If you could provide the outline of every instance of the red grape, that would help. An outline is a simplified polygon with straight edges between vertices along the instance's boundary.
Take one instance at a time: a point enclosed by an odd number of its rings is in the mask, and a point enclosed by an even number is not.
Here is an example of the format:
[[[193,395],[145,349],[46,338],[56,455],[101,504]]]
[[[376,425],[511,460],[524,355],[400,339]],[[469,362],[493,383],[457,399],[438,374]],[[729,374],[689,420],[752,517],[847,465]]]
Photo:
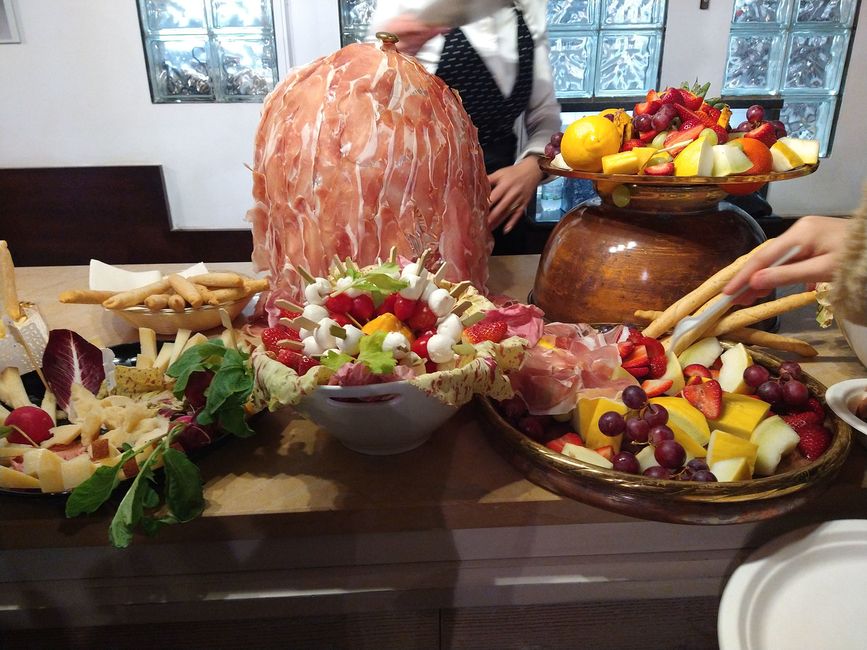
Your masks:
[[[543,416],[528,415],[518,420],[517,428],[530,438],[538,442],[544,442],[546,437],[545,434],[545,425]]]
[[[660,131],[666,130],[670,126],[672,119],[667,113],[663,113],[662,109],[651,118],[651,125],[653,130]]]
[[[665,440],[655,446],[654,456],[656,460],[660,465],[669,469],[677,469],[683,466],[685,459],[685,451],[681,444],[673,440]]]
[[[637,116],[633,120],[633,124],[636,130],[640,132],[645,132],[649,131],[653,129],[652,124],[652,117],[647,114],[642,114]]]
[[[602,414],[599,419],[598,424],[600,430],[605,436],[613,437],[621,434],[624,432],[626,425],[625,419],[621,414],[614,411],[609,411]]]
[[[807,387],[800,381],[793,379],[782,385],[783,401],[789,406],[799,406],[806,403],[809,397],[809,393]]]
[[[625,433],[626,437],[635,442],[643,443],[647,442],[649,432],[651,428],[649,423],[645,420],[637,417],[634,417],[626,420],[626,428]]]
[[[781,385],[778,382],[770,380],[772,381],[766,381],[757,388],[756,393],[759,398],[773,405],[781,403],[783,400],[783,393]]]
[[[765,113],[764,108],[760,105],[755,104],[749,107],[746,112],[746,119],[751,122],[755,123],[759,123],[763,121]]]
[[[770,372],[763,366],[756,364],[748,366],[744,371],[743,378],[746,384],[751,387],[756,388],[770,379]]]
[[[738,125],[736,129],[737,132],[749,132],[754,128],[751,122],[745,120]]]
[[[550,137],[550,142],[554,147],[559,148],[563,137],[563,132],[556,132]]]
[[[632,474],[638,474],[640,471],[640,464],[633,453],[626,451],[622,451],[616,454],[612,460],[614,470]]]
[[[544,152],[545,157],[553,159],[556,156],[558,152],[555,146],[549,143],[545,145]]]
[[[672,430],[666,425],[656,425],[649,431],[648,438],[649,442],[654,446],[657,446],[666,441],[673,440],[674,434]]]
[[[630,385],[623,390],[622,397],[623,403],[628,407],[632,409],[639,409],[645,406],[647,400],[647,396],[644,390],[638,386],[634,385]]]
[[[668,469],[659,465],[646,468],[648,469],[644,470],[643,475],[649,477],[659,479],[668,479],[672,477],[672,472]]]
[[[779,120],[772,120],[767,123],[772,125],[775,130],[776,134],[778,138],[787,136],[787,130],[783,122]]]
[[[686,467],[687,467],[695,472],[702,470],[707,470],[708,466],[706,460],[702,458],[694,458],[687,462]]]
[[[668,420],[668,412],[664,407],[657,404],[649,404],[643,412],[643,417],[651,426],[664,425]]]
[[[717,482],[717,478],[711,471],[704,469],[706,470],[699,470],[694,472],[690,480],[694,481],[703,482]]]
[[[52,437],[50,429],[55,426],[51,417],[46,411],[36,406],[29,405],[18,407],[12,410],[6,418],[4,426],[15,427],[7,436],[8,443],[38,446],[42,442]]]
[[[796,380],[800,380],[802,377],[802,370],[799,364],[793,361],[787,361],[780,364],[779,373],[780,377],[783,381],[787,381],[791,379]]]

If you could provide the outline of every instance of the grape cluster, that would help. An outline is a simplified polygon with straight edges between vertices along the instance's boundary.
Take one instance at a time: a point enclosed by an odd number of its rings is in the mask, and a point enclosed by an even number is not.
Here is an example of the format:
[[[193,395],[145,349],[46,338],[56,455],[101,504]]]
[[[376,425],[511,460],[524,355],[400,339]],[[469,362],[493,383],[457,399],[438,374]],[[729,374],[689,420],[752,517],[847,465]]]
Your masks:
[[[673,430],[668,425],[668,412],[663,406],[648,402],[646,392],[638,386],[632,385],[624,389],[621,400],[630,409],[625,416],[614,411],[605,412],[599,418],[598,427],[605,436],[613,437],[623,434],[626,443],[621,451],[612,460],[614,470],[637,475],[641,470],[636,454],[641,448],[649,444],[654,448],[654,456],[658,465],[647,468],[642,474],[648,477],[708,482],[716,480],[703,459],[693,459],[686,463],[686,453],[682,445],[675,440]]]
[[[775,411],[787,408],[804,406],[809,398],[809,390],[802,380],[802,371],[800,365],[796,362],[789,361],[781,363],[778,380],[771,378],[769,371],[764,367],[757,364],[753,364],[744,370],[743,377],[745,383],[756,390],[756,395],[764,401],[769,403]]]
[[[737,126],[735,130],[739,132],[749,132],[765,123],[765,110],[761,105],[755,104],[747,108],[746,119]],[[768,122],[774,129],[776,137],[779,138],[787,136],[787,131],[785,125],[779,120],[769,120]]]
[[[560,153],[560,147],[563,136],[563,132],[556,132],[551,137],[549,143],[545,145],[544,154],[546,158],[553,159],[558,154]]]

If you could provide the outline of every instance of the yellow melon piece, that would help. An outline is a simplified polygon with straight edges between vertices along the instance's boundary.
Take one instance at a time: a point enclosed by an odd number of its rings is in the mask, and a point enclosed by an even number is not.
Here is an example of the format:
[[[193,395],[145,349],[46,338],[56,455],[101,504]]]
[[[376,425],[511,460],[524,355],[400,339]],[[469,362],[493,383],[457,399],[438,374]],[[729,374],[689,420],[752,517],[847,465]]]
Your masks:
[[[588,428],[586,436],[582,434],[586,447],[592,450],[596,449],[609,445],[614,449],[615,453],[619,452],[622,438],[622,434],[614,437],[610,437],[603,434],[599,429],[598,422],[601,415],[609,411],[614,411],[623,415],[629,410],[623,403],[605,398],[599,398]]]
[[[743,438],[749,439],[756,426],[767,416],[770,406],[767,402],[744,395],[724,392],[722,398],[722,411],[719,419],[709,421],[712,427]]]
[[[673,431],[678,428],[693,438],[701,447],[705,447],[710,437],[710,429],[704,415],[684,398],[668,396],[650,398],[649,402],[663,406],[668,411],[669,417],[668,425]]]
[[[640,166],[638,156],[631,151],[626,151],[607,155],[602,157],[601,161],[603,174],[637,174]]]
[[[731,458],[719,461],[709,466],[710,471],[712,472],[719,482],[726,482],[748,480],[751,478],[749,463],[746,458],[741,457],[739,458]]]
[[[600,398],[578,398],[577,407],[573,410],[572,421],[572,425],[575,431],[584,439],[590,428],[592,418]]]
[[[720,430],[713,430],[707,449],[707,463],[712,465],[719,461],[731,458],[746,458],[749,464],[751,477],[755,468],[758,446],[746,439]]]

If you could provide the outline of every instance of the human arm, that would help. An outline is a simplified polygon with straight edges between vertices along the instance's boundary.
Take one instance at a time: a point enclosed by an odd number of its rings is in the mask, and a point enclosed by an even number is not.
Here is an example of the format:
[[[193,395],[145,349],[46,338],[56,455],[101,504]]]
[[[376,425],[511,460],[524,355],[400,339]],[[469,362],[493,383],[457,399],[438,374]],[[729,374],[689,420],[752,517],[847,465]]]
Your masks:
[[[722,290],[727,294],[733,294],[748,283],[751,288],[737,301],[746,304],[768,293],[776,287],[804,282],[811,283],[831,280],[837,268],[846,240],[847,219],[832,217],[806,216],[797,220],[794,225],[755,254]],[[767,267],[788,249],[799,243],[802,250],[789,263],[773,268]]]
[[[488,227],[493,230],[503,223],[505,233],[509,233],[524,213],[530,200],[544,176],[538,165],[538,157],[530,154],[513,165],[502,168],[489,175],[489,179],[492,189],[490,197],[491,203],[491,209],[488,216]]]

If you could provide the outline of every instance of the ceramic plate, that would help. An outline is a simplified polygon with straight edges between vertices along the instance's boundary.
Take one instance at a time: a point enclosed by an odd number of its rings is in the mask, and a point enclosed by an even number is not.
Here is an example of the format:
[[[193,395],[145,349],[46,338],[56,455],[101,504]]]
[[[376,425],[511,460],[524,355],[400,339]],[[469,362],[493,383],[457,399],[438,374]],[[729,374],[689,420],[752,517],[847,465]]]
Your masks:
[[[832,409],[834,413],[858,432],[855,436],[863,446],[867,447],[867,423],[856,416],[853,411],[855,404],[867,390],[867,378],[859,378],[840,382],[829,387],[826,391],[826,403]]]
[[[867,520],[838,520],[793,531],[758,549],[735,571],[725,588],[719,609],[718,634],[720,650],[754,650],[808,648],[827,650],[849,650],[866,647],[867,630]]]

